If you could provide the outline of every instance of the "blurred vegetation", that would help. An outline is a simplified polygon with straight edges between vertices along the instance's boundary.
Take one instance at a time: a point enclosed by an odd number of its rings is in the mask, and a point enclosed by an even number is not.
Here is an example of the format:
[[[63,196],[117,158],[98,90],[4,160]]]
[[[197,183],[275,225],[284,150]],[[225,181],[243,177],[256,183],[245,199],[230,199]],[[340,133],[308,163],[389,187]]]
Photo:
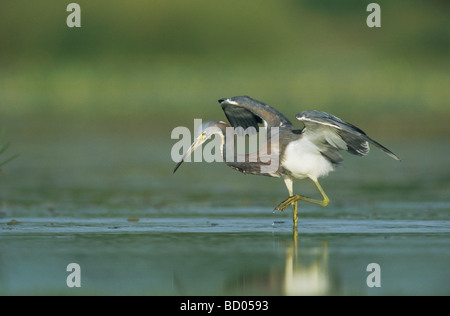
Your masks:
[[[5,134],[3,129],[0,133],[0,157],[1,155],[0,162],[0,174],[2,170],[1,167],[7,163],[18,157],[19,154],[16,154],[8,158],[4,158],[4,153],[10,145],[12,143],[8,142],[4,144],[3,145],[4,134]]]
[[[36,2],[18,0],[0,2],[0,124],[12,129],[29,130],[45,130],[50,133],[69,128],[80,129],[108,126],[107,129],[142,130],[167,138],[173,128],[179,125],[192,127],[194,118],[225,119],[216,99],[246,94],[276,107],[292,119],[297,112],[310,109],[325,110],[356,124],[368,131],[398,137],[445,137],[449,134],[450,94],[449,50],[450,32],[448,19],[450,6],[448,1],[377,1],[381,7],[382,28],[369,28],[366,24],[368,1],[263,0],[229,1],[196,0],[108,1],[75,0],[81,7],[81,28],[68,28],[66,7],[69,2],[43,0]]]

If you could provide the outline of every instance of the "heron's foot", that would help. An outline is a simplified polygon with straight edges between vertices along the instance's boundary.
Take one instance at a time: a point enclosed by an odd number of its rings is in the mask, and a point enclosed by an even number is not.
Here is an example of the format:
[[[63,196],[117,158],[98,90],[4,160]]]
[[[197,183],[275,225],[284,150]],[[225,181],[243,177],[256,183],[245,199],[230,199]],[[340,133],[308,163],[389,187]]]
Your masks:
[[[291,196],[279,204],[274,210],[284,211],[288,206],[293,204],[300,200],[312,203],[323,206],[324,207],[328,205],[329,204],[329,200],[327,196],[325,195],[324,194],[324,199],[321,201],[313,199],[300,195],[296,194],[298,195],[295,195]]]
[[[295,198],[295,196],[293,196],[280,203],[274,210],[284,211],[289,205],[292,205],[293,209],[293,219],[294,229],[296,232],[298,221],[298,199]]]
[[[297,196],[298,195],[295,195],[288,198],[282,202],[277,206],[275,207],[274,211],[278,210],[282,212],[290,205],[297,202],[299,200]]]

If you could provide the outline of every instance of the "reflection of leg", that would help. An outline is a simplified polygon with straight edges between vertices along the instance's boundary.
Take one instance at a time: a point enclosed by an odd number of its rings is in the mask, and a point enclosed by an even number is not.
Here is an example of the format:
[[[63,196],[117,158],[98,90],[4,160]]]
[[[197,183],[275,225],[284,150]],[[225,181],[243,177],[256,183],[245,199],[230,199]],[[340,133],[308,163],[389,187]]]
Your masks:
[[[329,203],[329,199],[325,193],[317,180],[313,179],[312,180],[316,185],[320,192],[323,198],[323,200],[322,201],[310,198],[300,195],[295,195],[291,196],[287,199],[278,205],[275,209],[276,210],[284,211],[288,206],[294,203],[297,203],[297,201],[301,200],[312,203],[320,205],[326,207]]]

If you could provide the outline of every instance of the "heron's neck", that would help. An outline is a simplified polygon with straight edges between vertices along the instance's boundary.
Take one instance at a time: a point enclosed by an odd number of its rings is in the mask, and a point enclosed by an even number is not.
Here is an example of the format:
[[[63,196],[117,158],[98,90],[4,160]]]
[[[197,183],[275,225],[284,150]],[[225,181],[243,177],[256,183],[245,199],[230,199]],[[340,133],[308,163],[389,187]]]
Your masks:
[[[238,161],[242,160],[242,157],[245,157],[245,161],[249,161],[248,158],[249,154],[242,155],[238,155],[234,149],[234,146],[227,145],[227,141],[226,136],[227,135],[226,128],[231,126],[225,123],[217,125],[220,129],[221,133],[217,133],[221,138],[221,155],[224,162],[231,168],[241,172],[246,172],[246,169],[243,163]],[[228,146],[229,146],[230,150],[226,151]]]

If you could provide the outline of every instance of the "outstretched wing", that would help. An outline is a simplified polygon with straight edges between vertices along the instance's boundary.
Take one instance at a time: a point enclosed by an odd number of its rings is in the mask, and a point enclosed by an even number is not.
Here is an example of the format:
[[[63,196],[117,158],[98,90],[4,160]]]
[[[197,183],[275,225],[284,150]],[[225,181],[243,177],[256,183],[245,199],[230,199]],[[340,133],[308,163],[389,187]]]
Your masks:
[[[263,123],[267,127],[282,127],[280,126],[292,127],[291,123],[283,114],[272,107],[264,103],[251,98],[247,96],[238,96],[230,98],[220,99],[219,102],[232,127],[241,127],[245,130],[249,127],[253,127],[259,132],[259,124]]]
[[[302,112],[296,115],[296,118],[304,123],[305,127],[303,131],[304,135],[310,139],[321,151],[323,155],[329,158],[332,162],[337,163],[342,162],[342,157],[338,150],[345,150],[352,154],[363,156],[369,154],[369,143],[379,148],[395,160],[400,160],[395,154],[379,143],[368,136],[359,128],[332,115],[325,112],[315,110]]]

